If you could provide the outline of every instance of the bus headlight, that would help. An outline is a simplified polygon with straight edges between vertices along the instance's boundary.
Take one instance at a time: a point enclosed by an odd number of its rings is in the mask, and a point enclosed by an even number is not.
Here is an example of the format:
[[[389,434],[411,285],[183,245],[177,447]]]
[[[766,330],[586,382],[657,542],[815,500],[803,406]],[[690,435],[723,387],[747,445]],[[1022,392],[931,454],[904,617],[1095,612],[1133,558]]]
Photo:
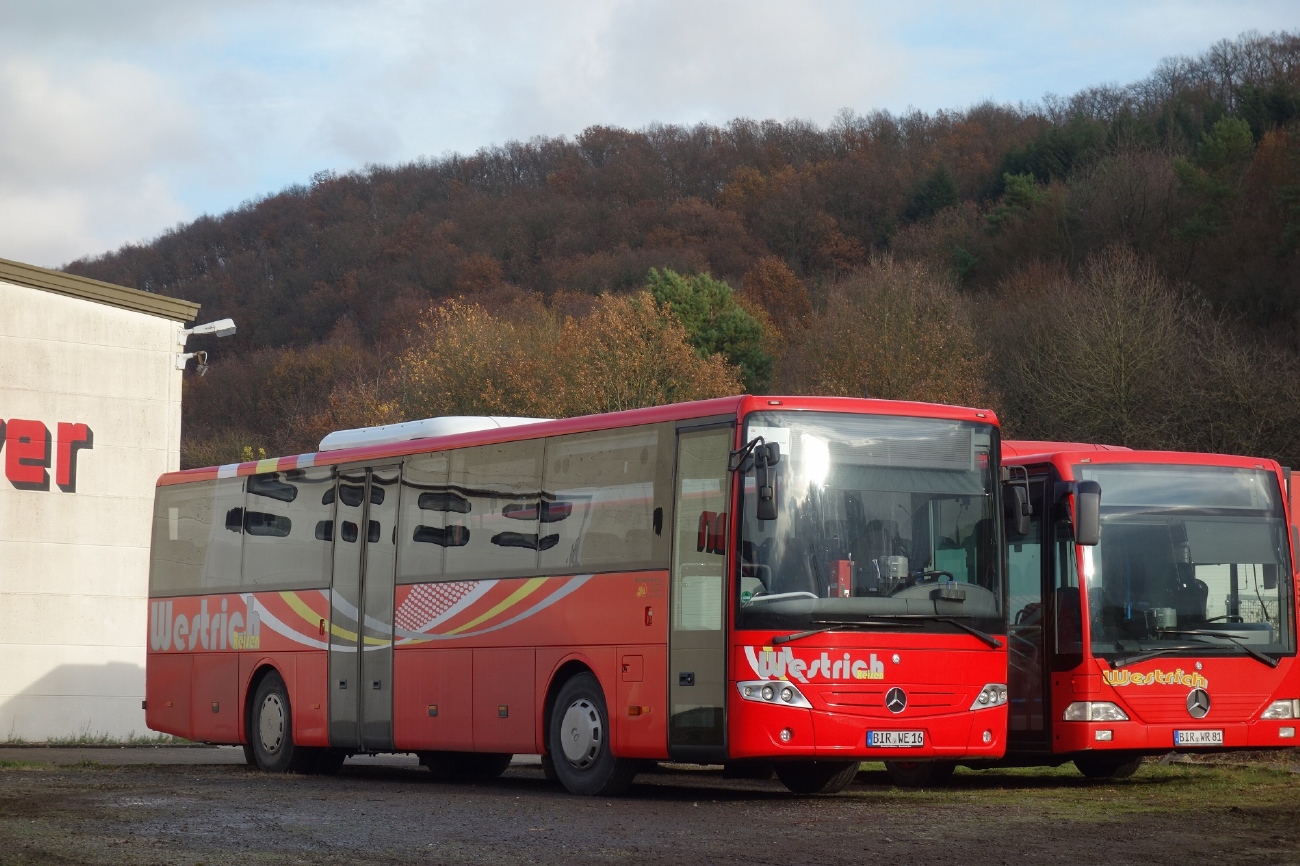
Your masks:
[[[1300,718],[1300,700],[1279,700],[1271,703],[1262,715],[1261,719],[1283,720]]]
[[[1067,706],[1062,718],[1066,721],[1127,721],[1129,716],[1113,702],[1084,702],[1074,702]]]
[[[971,710],[979,710],[1004,705],[1007,701],[1007,685],[1000,683],[991,683],[984,686],[970,707]]]
[[[812,708],[811,704],[795,685],[780,681],[743,681],[737,683],[738,690],[742,698],[749,701],[795,707]]]

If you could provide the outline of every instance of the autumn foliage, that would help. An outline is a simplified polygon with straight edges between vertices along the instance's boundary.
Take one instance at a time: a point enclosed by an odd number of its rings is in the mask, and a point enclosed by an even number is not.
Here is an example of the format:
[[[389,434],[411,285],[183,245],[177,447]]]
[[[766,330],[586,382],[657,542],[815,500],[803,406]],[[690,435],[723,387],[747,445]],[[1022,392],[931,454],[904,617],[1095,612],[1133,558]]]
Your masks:
[[[235,317],[239,336],[212,347],[213,371],[186,386],[185,463],[237,459],[244,449],[305,450],[327,429],[446,412],[492,411],[558,416],[751,388],[991,404],[1012,434],[1246,452],[1300,462],[1300,400],[1294,395],[1300,326],[1300,35],[1279,33],[1220,42],[1199,57],[1164,60],[1147,78],[1126,86],[1100,86],[1027,106],[986,104],[936,113],[843,112],[832,124],[739,120],[720,126],[591,127],[577,136],[513,142],[472,153],[340,175],[324,172],[297,186],[68,269],[79,274],[199,301],[207,318]]]
[[[375,422],[450,414],[477,414],[561,417],[612,411],[740,393],[738,370],[716,354],[701,359],[689,344],[684,327],[647,292],[624,296],[600,295],[587,315],[561,317],[538,304],[526,316],[508,320],[472,303],[453,301],[427,313],[387,374],[390,399],[378,402]]]

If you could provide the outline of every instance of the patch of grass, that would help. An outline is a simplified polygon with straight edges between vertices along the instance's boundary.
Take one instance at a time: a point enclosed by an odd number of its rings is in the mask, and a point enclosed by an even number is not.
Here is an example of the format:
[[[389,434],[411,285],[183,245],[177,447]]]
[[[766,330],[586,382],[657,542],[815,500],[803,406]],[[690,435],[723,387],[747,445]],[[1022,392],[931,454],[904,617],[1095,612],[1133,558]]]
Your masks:
[[[914,807],[951,805],[955,802],[1001,808],[1021,809],[1042,819],[1056,818],[1080,821],[1112,821],[1120,817],[1153,813],[1202,813],[1208,810],[1254,810],[1273,807],[1292,808],[1300,795],[1300,774],[1268,766],[1175,764],[1163,765],[1154,762],[1144,765],[1133,778],[1119,781],[1091,781],[1082,777],[1070,764],[1055,768],[1023,768],[973,771],[960,768],[945,787],[934,789],[859,790],[864,796],[889,798]],[[877,777],[871,765],[864,765],[867,777],[859,776],[859,782],[890,784],[882,769]]]

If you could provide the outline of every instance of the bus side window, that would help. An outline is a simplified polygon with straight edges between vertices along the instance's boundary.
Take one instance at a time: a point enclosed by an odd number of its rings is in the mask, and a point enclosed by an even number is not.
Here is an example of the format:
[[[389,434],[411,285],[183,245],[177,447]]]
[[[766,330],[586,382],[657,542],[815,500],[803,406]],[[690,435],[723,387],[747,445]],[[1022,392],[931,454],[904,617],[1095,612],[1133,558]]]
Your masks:
[[[670,441],[661,425],[555,437],[547,441],[546,465],[541,506],[541,532],[547,543],[541,549],[539,566],[547,571],[568,568],[594,571],[653,565],[667,559],[667,537],[663,535],[662,515],[670,503],[669,482],[662,479],[664,464],[671,468],[671,446],[661,444]]]
[[[409,583],[443,580],[445,548],[457,544],[469,544],[469,531],[462,519],[471,509],[470,500],[463,495],[448,490],[447,484],[450,461],[447,452],[409,457],[403,469],[400,499],[397,566],[397,583]]]
[[[150,572],[150,594],[155,595],[221,590],[238,586],[240,578],[244,478],[232,478],[162,487],[156,489]],[[226,526],[231,512],[237,515],[234,527]]]
[[[327,587],[332,566],[332,541],[317,530],[322,521],[332,521],[334,503],[325,493],[334,489],[334,471],[332,467],[320,467],[254,475],[248,479],[244,516],[243,567],[242,585],[253,589],[289,587]]]
[[[554,543],[544,535],[553,534],[548,525],[545,534],[540,533],[539,511],[543,442],[539,440],[470,447],[447,452],[450,461],[448,491],[464,498],[470,506],[467,513],[456,513],[455,524],[468,527],[467,544],[444,546],[445,574],[449,577],[500,577],[532,574],[537,569],[538,551]]]

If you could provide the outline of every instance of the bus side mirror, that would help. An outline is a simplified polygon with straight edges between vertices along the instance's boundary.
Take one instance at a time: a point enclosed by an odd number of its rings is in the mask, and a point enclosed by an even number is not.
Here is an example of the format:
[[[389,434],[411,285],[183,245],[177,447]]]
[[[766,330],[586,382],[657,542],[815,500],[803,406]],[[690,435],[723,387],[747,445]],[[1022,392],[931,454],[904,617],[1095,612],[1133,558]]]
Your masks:
[[[1007,526],[1008,534],[1021,539],[1030,533],[1030,522],[1032,514],[1032,506],[1028,498],[1028,493],[1024,487],[1016,485],[1010,485],[1003,489],[1006,494],[1004,498],[1004,509]]]
[[[769,467],[780,462],[780,451],[778,443],[767,443],[755,449],[754,456],[755,479],[757,499],[756,504],[756,515],[758,520],[775,520],[778,515],[777,499],[775,493],[775,476],[770,475]]]
[[[1077,545],[1094,546],[1098,544],[1100,539],[1100,513],[1101,485],[1095,481],[1079,481],[1075,490],[1076,506],[1076,515],[1074,531],[1074,540]]]

